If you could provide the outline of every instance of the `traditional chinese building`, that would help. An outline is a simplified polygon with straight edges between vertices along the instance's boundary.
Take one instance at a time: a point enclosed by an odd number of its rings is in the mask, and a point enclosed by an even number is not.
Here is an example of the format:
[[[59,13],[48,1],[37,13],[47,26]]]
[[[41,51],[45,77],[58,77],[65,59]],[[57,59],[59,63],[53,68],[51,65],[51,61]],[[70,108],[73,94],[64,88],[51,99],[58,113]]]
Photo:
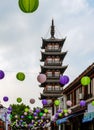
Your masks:
[[[51,37],[48,39],[43,39],[42,37],[42,43],[41,50],[42,48],[41,55],[41,60],[39,61],[43,62],[43,65],[41,65],[41,72],[39,73],[45,74],[47,78],[46,82],[40,84],[40,87],[43,87],[43,93],[41,93],[40,98],[41,100],[45,99],[49,102],[47,103],[49,104],[42,106],[45,107],[52,111],[51,116],[55,114],[56,112],[57,107],[55,107],[54,102],[57,99],[63,96],[63,86],[59,81],[60,75],[64,75],[63,74],[67,67],[67,65],[63,65],[63,61],[65,56],[67,53],[68,52],[62,52],[62,50],[65,40],[65,38],[60,39],[55,37],[55,30],[54,21],[52,20],[51,28],[50,29],[50,33]]]
[[[63,98],[64,96],[63,100],[68,101],[66,100],[70,100],[72,101],[72,105],[73,106],[69,107],[67,105],[64,107],[71,109],[72,111],[72,113],[68,116],[67,116],[65,121],[65,118],[61,118],[63,119],[57,121],[62,121],[59,123],[64,125],[63,130],[94,130],[94,104],[91,102],[94,101],[94,63],[93,63],[83,71],[80,75],[63,90]],[[88,76],[90,79],[90,83],[86,85],[85,86],[81,84],[81,80],[84,76]],[[84,101],[84,104],[80,104],[81,101]],[[87,82],[86,79],[85,82]]]

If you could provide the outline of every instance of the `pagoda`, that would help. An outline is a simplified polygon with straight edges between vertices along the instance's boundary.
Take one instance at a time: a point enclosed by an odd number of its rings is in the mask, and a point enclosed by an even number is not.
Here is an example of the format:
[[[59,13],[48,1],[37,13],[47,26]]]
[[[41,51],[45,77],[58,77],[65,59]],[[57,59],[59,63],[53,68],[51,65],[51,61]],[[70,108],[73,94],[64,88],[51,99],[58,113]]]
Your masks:
[[[54,104],[54,102],[57,98],[58,99],[63,96],[63,88],[64,84],[63,86],[59,81],[60,77],[61,74],[62,76],[67,67],[67,65],[63,65],[63,61],[65,56],[67,53],[68,52],[62,52],[62,50],[64,43],[66,39],[67,38],[64,38],[60,39],[55,37],[55,30],[54,21],[52,18],[52,21],[50,31],[50,36],[51,34],[50,38],[46,39],[44,39],[42,38],[41,54],[41,58],[40,60],[42,64],[43,62],[43,65],[41,65],[41,72],[39,73],[44,74],[45,74],[47,78],[45,82],[40,84],[40,87],[43,87],[43,93],[40,94],[40,100],[46,99],[48,102],[48,104],[42,106],[45,107],[50,110],[51,110],[51,115],[54,115],[56,111]]]

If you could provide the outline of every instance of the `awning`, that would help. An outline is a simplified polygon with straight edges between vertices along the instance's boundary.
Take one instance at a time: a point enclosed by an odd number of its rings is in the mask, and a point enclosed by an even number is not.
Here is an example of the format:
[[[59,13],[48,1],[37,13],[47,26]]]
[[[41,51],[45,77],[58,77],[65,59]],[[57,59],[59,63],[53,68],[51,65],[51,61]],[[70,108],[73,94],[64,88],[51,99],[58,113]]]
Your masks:
[[[75,116],[77,114],[74,114],[63,118],[56,121],[56,124],[59,125],[59,124],[67,122],[67,120],[71,117]]]
[[[82,118],[82,123],[86,123],[92,121],[94,117],[94,112],[89,112],[91,113],[85,113],[83,119]]]

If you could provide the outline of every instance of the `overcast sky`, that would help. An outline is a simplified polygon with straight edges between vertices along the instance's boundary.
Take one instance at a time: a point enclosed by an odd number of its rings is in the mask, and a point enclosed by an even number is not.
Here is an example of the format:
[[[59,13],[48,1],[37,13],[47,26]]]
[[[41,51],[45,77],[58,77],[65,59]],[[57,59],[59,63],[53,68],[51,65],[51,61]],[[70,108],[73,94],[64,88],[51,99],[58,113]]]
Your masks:
[[[2,70],[6,73],[4,79],[0,80],[0,100],[3,105],[6,106],[13,103],[17,103],[16,101],[17,97],[21,97],[24,103],[31,106],[31,108],[39,106],[41,107],[42,105],[41,101],[38,99],[42,90],[39,86],[39,82],[37,81],[37,77],[40,71],[41,48],[42,42],[41,37],[45,38],[49,38],[49,30],[51,23],[52,18],[54,19],[55,29],[56,31],[55,36],[59,38],[63,38],[67,37],[63,47],[63,51],[68,51],[68,53],[65,57],[63,64],[68,66],[68,67],[64,74],[69,76],[70,82],[74,79],[80,74],[90,65],[94,62],[94,0],[40,0],[38,9],[33,13],[23,13],[20,9],[18,5],[18,0],[1,0],[0,5],[0,70]],[[26,76],[25,80],[21,82],[16,79],[16,74],[20,71],[24,72]],[[29,103],[29,99],[33,98],[37,101],[33,105]],[[4,96],[9,96],[9,101],[4,103],[3,98]]]

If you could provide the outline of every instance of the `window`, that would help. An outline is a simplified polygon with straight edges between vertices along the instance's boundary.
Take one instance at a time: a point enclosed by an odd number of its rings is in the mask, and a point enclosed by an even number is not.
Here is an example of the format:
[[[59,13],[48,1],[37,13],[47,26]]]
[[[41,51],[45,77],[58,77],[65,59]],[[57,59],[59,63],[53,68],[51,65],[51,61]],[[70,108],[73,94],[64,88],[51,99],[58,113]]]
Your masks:
[[[47,71],[47,76],[50,77],[52,77],[52,72],[50,70],[48,73]]]
[[[47,63],[52,63],[52,58],[47,58]]]
[[[59,49],[59,45],[57,44],[55,44],[54,47],[55,50],[58,50]]]
[[[60,90],[60,87],[57,85],[54,86],[55,90]]]
[[[48,50],[51,50],[52,49],[52,45],[50,44],[47,46]]]
[[[47,90],[52,90],[52,86],[51,85],[47,85]]]
[[[55,77],[59,77],[60,76],[60,72],[59,71],[55,71],[54,74]]]

